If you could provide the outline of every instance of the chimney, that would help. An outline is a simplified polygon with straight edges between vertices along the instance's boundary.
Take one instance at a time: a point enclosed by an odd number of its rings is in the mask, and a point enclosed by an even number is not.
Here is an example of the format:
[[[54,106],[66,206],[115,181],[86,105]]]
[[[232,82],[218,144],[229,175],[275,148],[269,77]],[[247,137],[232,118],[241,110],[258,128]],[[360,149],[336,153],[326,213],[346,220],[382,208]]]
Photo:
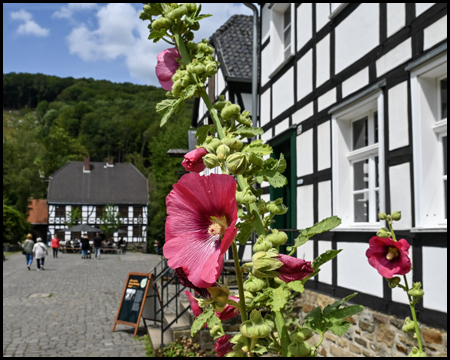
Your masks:
[[[108,160],[107,167],[114,167],[113,157],[108,157]]]
[[[86,173],[90,173],[90,156],[89,158],[88,156],[84,158],[84,163],[83,172]]]

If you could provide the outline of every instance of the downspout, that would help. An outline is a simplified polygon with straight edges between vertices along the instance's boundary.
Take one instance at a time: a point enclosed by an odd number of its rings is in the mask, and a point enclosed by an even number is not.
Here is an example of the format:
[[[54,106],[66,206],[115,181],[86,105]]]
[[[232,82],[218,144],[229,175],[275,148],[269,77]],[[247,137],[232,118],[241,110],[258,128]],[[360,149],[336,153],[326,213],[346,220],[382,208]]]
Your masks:
[[[253,10],[253,56],[252,79],[252,121],[253,127],[257,127],[257,109],[258,75],[258,11],[255,5],[251,3],[245,3],[243,4]]]

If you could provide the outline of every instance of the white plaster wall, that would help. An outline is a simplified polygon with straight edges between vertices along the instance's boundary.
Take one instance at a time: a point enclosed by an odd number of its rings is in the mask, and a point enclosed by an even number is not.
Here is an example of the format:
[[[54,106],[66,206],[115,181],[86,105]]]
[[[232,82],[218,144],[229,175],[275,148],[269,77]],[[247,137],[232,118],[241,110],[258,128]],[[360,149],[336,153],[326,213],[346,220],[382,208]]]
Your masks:
[[[303,259],[307,261],[311,261],[311,263],[314,259],[314,240],[310,240],[305,243],[305,244],[298,248],[297,249],[297,258],[299,258]]]
[[[262,43],[264,43],[269,36],[270,28],[271,9],[270,11],[269,8],[269,4],[264,4],[266,5],[262,8],[261,15],[261,27],[262,27],[261,31],[261,35]]]
[[[403,289],[399,288],[394,288],[396,289],[392,289],[392,300],[399,303],[408,304],[408,299],[407,295]],[[413,279],[413,271],[411,271],[407,274],[406,275],[409,286],[411,286],[413,282],[412,277]],[[412,254],[413,249],[414,248],[410,247],[409,252],[409,256],[412,261],[413,258],[413,252]],[[404,281],[403,276],[400,276],[401,280],[401,284],[404,284]]]
[[[376,61],[377,76],[380,76],[384,74],[398,66],[404,63],[411,58],[412,54],[411,41],[411,37],[406,40],[398,45],[393,49]]]
[[[313,185],[306,185],[304,186],[299,186],[297,189],[297,228],[302,229],[312,226],[314,223],[314,218],[313,189]]]
[[[294,104],[294,70],[295,69],[291,68],[279,79],[272,85],[273,89],[273,109],[272,113],[274,118],[290,107]]]
[[[394,226],[396,230],[410,229],[412,224],[411,219],[411,182],[410,167],[409,162],[395,166],[389,167],[390,190],[391,212],[396,211],[402,211],[402,217],[400,221],[396,221]]]
[[[287,118],[275,126],[275,135],[277,135],[281,133],[287,129],[288,129],[289,125],[289,118]]]
[[[293,124],[300,124],[300,123],[314,115],[314,113],[313,102],[311,102],[304,106],[293,114]]]
[[[436,4],[434,3],[415,3],[416,13],[416,17],[420,16],[420,15],[434,5]]]
[[[409,128],[408,123],[408,96],[407,81],[399,84],[388,90],[388,109],[389,119],[388,123],[389,129],[389,150],[400,148],[409,145],[409,141],[408,132]]]
[[[388,37],[392,35],[401,29],[405,26],[406,18],[406,14],[405,3],[387,3],[387,35]]]
[[[368,248],[368,243],[353,243],[339,242],[336,248],[344,250],[337,255],[337,282],[338,286],[347,288],[369,294],[379,297],[383,297],[383,277],[379,275],[376,269],[370,266],[367,260],[365,253]]]
[[[350,94],[351,94],[365,86],[368,85],[369,81],[369,72],[368,67],[367,67],[345,80],[342,84],[342,95],[344,98]]]
[[[241,110],[246,110],[252,112],[252,95],[250,94],[241,93],[242,98],[244,105],[244,109]]]
[[[316,63],[317,67],[316,78],[316,87],[318,87],[325,82],[330,79],[330,35],[326,35],[316,46]]]
[[[425,296],[423,297],[424,307],[427,308],[444,312],[447,312],[447,250],[442,248],[430,247],[423,246],[423,288],[425,292]]]
[[[379,44],[379,3],[363,3],[336,27],[335,35],[336,43],[336,74],[340,72],[352,64],[365,55]]]
[[[428,27],[424,29],[424,50],[428,49],[440,42],[447,39],[447,15],[446,15]]]
[[[264,48],[261,53],[261,86],[264,86],[269,80],[269,76],[272,69],[271,56],[270,57],[271,52],[271,48],[270,44]]]
[[[311,93],[313,89],[312,54],[312,50],[309,50],[297,63],[297,101],[300,100],[310,93]]]
[[[316,31],[318,31],[329,22],[330,8],[330,3],[316,3]]]
[[[225,88],[225,82],[223,72],[221,68],[220,67],[217,73],[217,77],[216,86],[217,86],[216,93],[218,95],[222,93],[222,92]]]
[[[271,88],[267,89],[261,96],[261,103],[260,126],[262,127],[267,124],[268,124],[271,119],[270,118],[270,105],[271,107],[270,98]]]
[[[304,132],[298,136],[296,140],[297,152],[297,175],[298,177],[310,174],[313,172],[313,130],[311,129],[305,132]]]
[[[325,283],[332,285],[332,261],[330,261],[321,266],[321,268],[320,272],[318,275],[319,281]],[[331,241],[318,241],[318,249],[319,255],[327,251],[332,249],[332,246]]]
[[[271,201],[270,200],[270,194],[264,194],[260,196],[261,199],[267,202]]]
[[[318,110],[319,112],[324,109],[330,106],[336,102],[336,88],[333,88],[318,98]]]
[[[297,9],[297,50],[300,50],[312,37],[312,3],[302,3]]]
[[[318,211],[319,221],[332,216],[332,212],[331,201],[332,197],[331,190],[331,180],[318,183]]]
[[[265,142],[269,141],[273,136],[272,135],[272,129],[269,130],[262,135],[261,134],[261,139]]]
[[[330,146],[331,146],[330,121],[327,121],[317,127],[318,135],[318,171],[331,167],[331,158],[330,160],[331,155]]]
[[[200,99],[199,102],[199,108],[198,117],[198,121],[203,117],[204,113],[204,103],[202,99]]]

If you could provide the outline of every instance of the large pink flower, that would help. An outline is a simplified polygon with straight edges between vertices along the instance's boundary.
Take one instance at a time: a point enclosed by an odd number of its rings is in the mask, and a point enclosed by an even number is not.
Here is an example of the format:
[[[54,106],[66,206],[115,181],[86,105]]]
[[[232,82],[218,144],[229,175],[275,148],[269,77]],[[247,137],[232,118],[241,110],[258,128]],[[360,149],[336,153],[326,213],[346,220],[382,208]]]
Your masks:
[[[366,252],[366,255],[371,266],[378,270],[381,275],[386,278],[391,278],[395,275],[406,275],[411,269],[411,261],[408,254],[410,246],[408,242],[404,239],[401,239],[397,242],[390,238],[382,238],[374,235],[369,242],[369,248]]]
[[[168,264],[172,269],[182,268],[189,281],[194,285],[200,288],[207,288],[212,286],[221,274],[224,262],[224,255],[230,246],[236,235],[238,230],[235,226],[237,220],[236,183],[233,177],[229,175],[218,175],[202,176],[193,172],[183,176],[166,198],[167,211],[168,215],[165,230],[166,241],[163,250],[164,256],[169,259]]]
[[[305,278],[315,271],[313,269],[311,266],[311,262],[300,259],[287,255],[279,254],[278,260],[282,262],[283,266],[276,270],[276,271],[280,273],[279,278],[287,283],[297,280],[301,280]]]
[[[162,87],[167,91],[171,91],[173,86],[172,77],[180,66],[180,64],[174,59],[181,58],[181,56],[176,48],[171,48],[166,50],[165,50],[158,54],[157,59],[156,71],[156,75]]]
[[[184,160],[182,162],[182,166],[188,171],[199,173],[205,169],[206,167],[203,161],[203,157],[208,153],[206,149],[202,148],[200,148],[191,151],[184,156]]]
[[[218,357],[225,357],[226,354],[233,350],[233,348],[234,344],[230,343],[231,336],[229,335],[225,335],[219,338],[218,338],[216,343],[214,349]]]
[[[191,292],[187,291],[184,291],[188,298],[189,299],[191,308],[196,318],[197,317],[203,313],[203,309],[199,307],[198,301]]]

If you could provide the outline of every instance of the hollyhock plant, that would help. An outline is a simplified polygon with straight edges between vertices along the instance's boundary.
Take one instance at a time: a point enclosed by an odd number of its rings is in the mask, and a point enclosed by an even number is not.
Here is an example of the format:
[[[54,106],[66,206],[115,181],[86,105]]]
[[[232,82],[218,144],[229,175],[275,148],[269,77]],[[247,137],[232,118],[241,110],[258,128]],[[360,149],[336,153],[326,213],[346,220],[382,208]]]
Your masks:
[[[203,313],[203,309],[199,307],[198,301],[191,292],[187,291],[184,291],[184,292],[187,296],[190,303],[191,308],[196,318],[197,317]]]
[[[235,307],[231,305],[227,304],[222,312],[219,313],[215,311],[214,312],[218,317],[220,320],[224,321],[235,317],[239,315],[239,310]],[[190,302],[191,308],[193,312],[196,317],[203,313],[203,309],[199,306],[198,300],[195,298],[193,294],[188,291],[184,291],[184,292],[187,296]],[[234,296],[229,296],[229,300],[230,299],[238,303],[239,302],[239,298]]]
[[[163,51],[157,55],[156,75],[162,87],[167,91],[171,91],[173,86],[172,77],[180,66],[180,65],[176,60],[177,58],[181,58],[181,56],[177,49],[178,48],[171,48]]]
[[[371,266],[378,270],[381,275],[386,278],[391,278],[395,275],[405,275],[411,270],[411,261],[408,254],[410,246],[408,242],[404,239],[400,239],[398,242],[390,238],[382,238],[374,235],[369,242],[369,248],[366,252],[366,255]]]
[[[218,357],[225,357],[225,355],[231,351],[232,351],[234,344],[233,344],[229,341],[232,337],[229,335],[225,335],[219,338],[218,338],[216,343],[214,349]]]
[[[181,267],[191,283],[200,288],[208,288],[214,284],[222,272],[224,261],[224,255],[233,242],[238,230],[235,226],[237,221],[236,182],[232,176],[212,174],[206,177],[193,172],[183,176],[166,198],[167,212],[168,216],[166,221],[165,234],[166,242],[163,249],[164,255],[169,260],[168,265],[174,269]]]
[[[275,271],[280,272],[279,278],[287,283],[297,280],[301,280],[307,277],[314,272],[313,268],[311,266],[311,262],[300,259],[287,255],[279,254],[278,260],[284,264],[280,268]]]
[[[204,298],[210,298],[211,296],[207,289],[205,288],[201,288],[197,287],[191,283],[184,272],[182,268],[178,268],[174,270],[178,279],[178,280],[182,286],[188,287],[194,290]]]
[[[203,157],[207,154],[208,154],[207,150],[203,148],[199,148],[191,151],[184,156],[184,160],[182,162],[182,166],[188,171],[199,173],[203,171],[206,167],[204,163],[203,162]]]

